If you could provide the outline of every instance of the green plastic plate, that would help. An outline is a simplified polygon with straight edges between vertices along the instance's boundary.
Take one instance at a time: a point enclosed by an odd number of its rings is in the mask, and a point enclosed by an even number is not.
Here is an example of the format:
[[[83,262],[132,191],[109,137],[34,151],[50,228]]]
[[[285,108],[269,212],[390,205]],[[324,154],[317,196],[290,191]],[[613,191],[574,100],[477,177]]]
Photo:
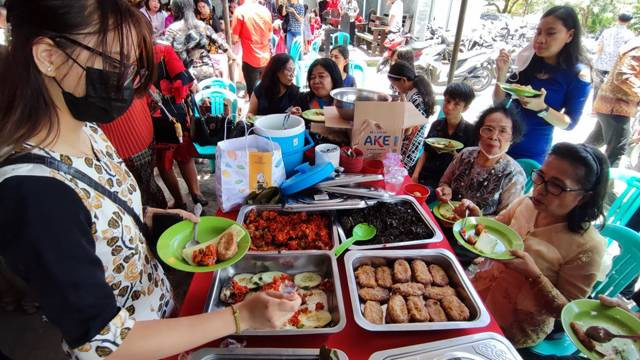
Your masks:
[[[571,328],[570,323],[574,321],[578,323],[584,330],[590,326],[603,326],[615,334],[630,335],[635,335],[640,334],[640,320],[625,310],[615,307],[608,307],[601,305],[599,301],[588,299],[579,299],[571,302],[564,307],[561,313],[561,318],[562,324],[566,332],[573,343],[583,354],[594,360],[600,360],[604,358],[595,352],[588,351],[578,340]],[[606,344],[597,344],[596,349],[601,352],[606,354],[612,351],[616,348],[623,352],[614,359],[640,359],[640,342],[626,339],[614,339]]]
[[[432,137],[425,139],[425,142],[436,149],[440,151],[453,151],[458,150],[463,148],[465,146],[461,142],[445,138]]]
[[[522,239],[518,233],[506,225],[490,217],[468,217],[466,222],[465,229],[468,234],[474,234],[476,224],[481,224],[485,226],[484,231],[498,240],[497,245],[493,252],[487,253],[478,249],[473,245],[469,244],[466,240],[462,238],[460,232],[464,219],[458,220],[454,225],[452,231],[458,243],[470,251],[480,256],[492,259],[501,260],[506,260],[515,258],[509,251],[513,249],[524,250],[524,244]]]
[[[250,247],[251,241],[249,234],[246,230],[238,242],[238,251],[232,258],[216,264],[212,266],[194,266],[185,261],[182,255],[182,251],[187,243],[192,239],[193,231],[193,223],[185,220],[178,223],[169,228],[161,235],[157,244],[157,251],[160,259],[168,265],[176,269],[188,272],[207,272],[214,271],[225,268],[239,261],[246,253]],[[197,240],[201,243],[210,240],[223,232],[236,222],[225,218],[210,216],[204,216],[200,218],[200,223],[197,230]]]
[[[513,95],[520,97],[536,97],[541,95],[543,94],[539,91],[531,89],[525,89],[517,87],[512,86],[514,85],[503,83],[499,83],[499,85],[502,89],[504,91]]]
[[[314,122],[324,122],[325,120],[324,110],[322,109],[311,109],[307,110],[302,113],[302,117],[307,120]]]
[[[457,220],[450,220],[444,215],[452,214],[453,212],[453,208],[448,204],[450,203],[439,203],[438,205],[433,208],[433,212],[436,217],[446,223],[450,224],[454,224]],[[451,201],[451,205],[455,206],[459,205],[460,201]]]

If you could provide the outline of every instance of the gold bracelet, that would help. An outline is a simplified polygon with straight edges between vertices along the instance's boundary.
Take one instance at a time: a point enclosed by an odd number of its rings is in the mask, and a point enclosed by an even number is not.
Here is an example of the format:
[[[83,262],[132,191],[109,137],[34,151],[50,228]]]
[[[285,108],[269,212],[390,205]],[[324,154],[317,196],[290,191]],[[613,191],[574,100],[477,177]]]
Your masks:
[[[233,315],[236,329],[236,334],[240,334],[241,330],[240,321],[240,313],[234,305],[230,305],[230,307],[232,310]]]

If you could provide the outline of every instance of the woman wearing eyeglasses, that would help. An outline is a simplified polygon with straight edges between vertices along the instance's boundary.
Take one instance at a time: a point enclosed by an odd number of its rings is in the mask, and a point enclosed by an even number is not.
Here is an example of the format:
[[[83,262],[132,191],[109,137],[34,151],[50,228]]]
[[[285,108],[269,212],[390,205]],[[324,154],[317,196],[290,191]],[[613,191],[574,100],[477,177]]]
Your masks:
[[[196,217],[182,210],[142,209],[139,186],[96,123],[109,123],[125,112],[136,94],[144,95],[152,78],[144,74],[154,66],[151,29],[143,15],[124,0],[31,1],[7,0],[6,5],[11,26],[11,45],[0,61],[0,164],[0,252],[10,269],[28,284],[48,321],[60,330],[67,355],[75,359],[158,359],[167,357],[248,328],[277,328],[299,308],[300,300],[297,295],[286,296],[279,293],[259,294],[231,307],[214,312],[185,318],[167,319],[174,307],[171,288],[163,270],[149,248],[144,232],[146,227],[153,228],[157,213],[170,213],[196,222]]]
[[[472,211],[486,215],[494,215],[508,206],[517,198],[522,195],[526,178],[524,172],[517,162],[506,154],[511,144],[519,140],[522,130],[514,114],[504,107],[496,106],[483,111],[473,129],[479,146],[466,148],[455,157],[441,178],[439,186],[436,190],[436,195],[441,202],[453,201],[462,201],[455,211],[459,217],[464,217],[467,211]]]
[[[606,157],[598,150],[590,146],[581,144],[559,143],[554,145],[541,168],[533,173],[534,186],[532,195],[520,197],[495,218],[513,229],[524,239],[524,251],[513,250],[514,260],[488,262],[487,269],[476,274],[473,283],[489,310],[496,319],[507,337],[517,347],[530,347],[543,340],[552,330],[554,321],[568,301],[586,297],[590,292],[600,271],[604,250],[604,241],[592,223],[603,216],[603,201],[607,190],[609,167]]]

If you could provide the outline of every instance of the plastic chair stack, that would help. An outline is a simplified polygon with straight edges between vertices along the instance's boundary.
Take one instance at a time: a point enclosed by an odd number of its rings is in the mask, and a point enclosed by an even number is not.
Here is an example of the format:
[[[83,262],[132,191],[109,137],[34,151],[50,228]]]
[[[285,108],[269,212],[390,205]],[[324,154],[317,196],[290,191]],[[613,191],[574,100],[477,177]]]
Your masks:
[[[350,43],[350,36],[348,33],[342,32],[338,32],[336,33],[331,35],[332,43],[332,47],[339,45],[343,45],[348,46]]]
[[[596,298],[600,295],[605,295],[611,297],[615,297],[640,273],[640,257],[636,254],[640,254],[640,234],[621,225],[610,224],[606,224],[601,233],[602,236],[609,239],[609,242],[616,241],[620,248],[620,254],[613,259],[612,267],[606,278],[603,282],[596,283],[591,294],[591,298]],[[577,349],[570,340],[568,336],[564,332],[562,338],[553,340],[545,340],[539,344],[530,349],[537,354],[546,355],[566,356],[578,353]]]
[[[238,105],[238,100],[235,94],[227,90],[219,88],[209,88],[209,89],[198,92],[195,96],[197,107],[196,111],[199,111],[200,106],[205,98],[209,99],[211,106],[211,111],[210,115],[222,115],[224,112],[224,100],[228,98],[232,100],[231,111],[232,115],[232,119],[235,123]],[[209,159],[212,174],[215,170],[215,163],[216,145],[210,145],[202,146],[196,143],[193,144],[201,159],[202,158]],[[201,114],[201,121],[204,121],[204,116],[207,114]]]
[[[314,39],[310,45],[309,51],[309,55],[312,60],[313,59],[320,57],[320,47],[322,43],[322,38],[318,37],[320,38]]]
[[[540,169],[541,165],[535,161],[530,159],[519,159],[515,161],[517,161],[524,171],[527,178],[524,189],[524,194],[528,194],[531,190],[533,186],[532,178],[532,174],[533,170]]]
[[[232,82],[228,80],[220,78],[213,77],[200,81],[198,85],[201,91],[207,90],[212,88],[223,89],[229,91],[234,94],[238,93],[237,92],[236,85]]]
[[[365,75],[366,63],[358,60],[350,59],[348,65],[348,73],[355,77],[356,84],[360,87],[364,87]]]
[[[628,169],[616,168],[612,168],[610,171],[610,176],[612,180],[624,182],[626,185],[624,190],[616,199],[611,206],[606,216],[607,218],[607,223],[625,226],[640,206],[640,173]]]
[[[289,55],[291,56],[293,60],[296,64],[302,59],[303,47],[303,41],[301,36],[299,36],[292,42],[290,51]]]

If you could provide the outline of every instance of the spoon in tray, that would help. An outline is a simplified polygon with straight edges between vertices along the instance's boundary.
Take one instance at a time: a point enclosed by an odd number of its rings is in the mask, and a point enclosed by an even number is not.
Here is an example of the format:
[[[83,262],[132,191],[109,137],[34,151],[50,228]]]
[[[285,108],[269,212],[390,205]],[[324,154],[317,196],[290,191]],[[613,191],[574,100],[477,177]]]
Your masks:
[[[197,240],[197,231],[198,223],[194,223],[192,240],[188,242],[185,246],[185,248],[188,248],[193,247],[199,245],[199,243]],[[199,217],[202,212],[203,208],[201,204],[200,203],[196,203],[194,207],[194,213],[196,217]]]
[[[366,223],[361,223],[354,226],[352,237],[346,240],[346,241],[339,245],[335,252],[336,257],[340,256],[343,252],[357,241],[364,241],[369,240],[375,236],[377,232],[376,228]]]

